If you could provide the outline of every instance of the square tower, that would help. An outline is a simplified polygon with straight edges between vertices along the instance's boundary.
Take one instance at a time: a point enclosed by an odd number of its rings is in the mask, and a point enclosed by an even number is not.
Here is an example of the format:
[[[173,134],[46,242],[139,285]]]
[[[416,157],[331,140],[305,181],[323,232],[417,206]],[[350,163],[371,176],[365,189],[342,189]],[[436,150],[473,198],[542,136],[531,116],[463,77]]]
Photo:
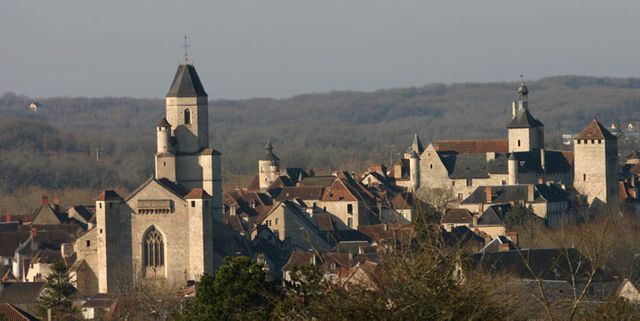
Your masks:
[[[512,112],[512,121],[507,125],[508,132],[509,152],[526,152],[544,148],[544,125],[530,114],[528,107],[528,88],[522,83],[517,91],[519,98],[518,102],[513,101]]]
[[[617,173],[618,153],[617,138],[612,134],[595,118],[574,138],[574,187],[578,193],[586,197],[587,202],[591,205],[595,201],[607,203],[615,201],[617,194]]]

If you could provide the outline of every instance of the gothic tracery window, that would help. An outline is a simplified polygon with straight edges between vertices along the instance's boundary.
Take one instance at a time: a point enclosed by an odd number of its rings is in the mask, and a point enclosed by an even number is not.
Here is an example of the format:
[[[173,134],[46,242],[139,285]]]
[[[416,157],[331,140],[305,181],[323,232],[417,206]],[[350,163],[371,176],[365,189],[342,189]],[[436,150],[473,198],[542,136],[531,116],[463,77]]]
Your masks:
[[[160,267],[164,265],[164,241],[161,233],[152,226],[145,235],[143,244],[144,248],[144,260],[145,266],[150,267]]]

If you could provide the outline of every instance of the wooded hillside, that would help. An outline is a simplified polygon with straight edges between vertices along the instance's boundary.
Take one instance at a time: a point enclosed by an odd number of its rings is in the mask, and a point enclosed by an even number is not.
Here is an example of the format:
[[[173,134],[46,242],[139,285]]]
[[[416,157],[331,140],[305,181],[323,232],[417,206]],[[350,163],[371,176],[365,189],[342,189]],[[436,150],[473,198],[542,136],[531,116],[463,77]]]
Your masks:
[[[271,139],[284,166],[299,166],[325,171],[338,168],[360,170],[375,162],[387,162],[408,146],[414,132],[418,132],[425,144],[435,139],[504,137],[518,83],[498,83],[432,84],[419,87],[393,89],[370,92],[337,92],[306,94],[284,99],[215,100],[215,88],[206,88],[210,95],[210,117],[214,147],[223,153],[224,179],[255,173],[257,160],[267,140]],[[35,185],[55,189],[68,186],[86,188],[122,187],[130,190],[152,174],[155,132],[154,126],[164,113],[164,99],[59,97],[51,98],[28,98],[9,92],[0,97],[0,186],[5,192],[18,186]],[[602,78],[575,76],[559,76],[528,82],[530,111],[544,123],[548,143],[558,146],[561,133],[576,132],[595,116],[607,125],[614,121],[623,123],[640,120],[640,78]],[[25,106],[35,99],[44,105],[35,113]],[[101,159],[96,161],[96,148],[100,148]]]

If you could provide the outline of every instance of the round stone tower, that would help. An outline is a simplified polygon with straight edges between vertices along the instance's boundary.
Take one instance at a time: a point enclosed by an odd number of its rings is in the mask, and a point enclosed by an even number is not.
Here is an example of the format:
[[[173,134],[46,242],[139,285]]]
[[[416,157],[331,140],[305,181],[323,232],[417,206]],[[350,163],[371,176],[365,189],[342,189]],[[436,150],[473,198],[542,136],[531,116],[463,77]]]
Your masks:
[[[259,183],[260,189],[265,189],[269,187],[275,180],[280,174],[280,168],[279,159],[273,152],[273,144],[269,141],[265,147],[265,155],[259,159],[258,163],[259,169]]]

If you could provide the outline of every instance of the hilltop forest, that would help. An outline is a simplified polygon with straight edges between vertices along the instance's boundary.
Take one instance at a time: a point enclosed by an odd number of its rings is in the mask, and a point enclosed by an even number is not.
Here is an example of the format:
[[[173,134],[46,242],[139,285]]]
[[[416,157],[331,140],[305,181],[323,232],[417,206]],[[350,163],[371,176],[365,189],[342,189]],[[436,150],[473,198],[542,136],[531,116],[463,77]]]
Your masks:
[[[207,88],[210,95],[210,124],[213,147],[222,152],[222,165],[226,188],[245,185],[256,170],[256,163],[268,139],[273,142],[276,154],[282,159],[282,165],[312,168],[321,173],[337,169],[360,171],[374,162],[388,163],[410,144],[413,133],[417,132],[426,144],[436,139],[504,137],[518,83],[493,83],[430,84],[425,86],[364,92],[344,91],[308,94],[281,99],[259,98],[240,100],[215,100],[215,88]],[[155,125],[164,113],[164,100],[120,97],[93,98],[81,97],[27,97],[6,91],[0,99],[0,211],[17,211],[35,207],[41,193],[63,195],[63,203],[90,203],[98,190],[113,187],[125,194],[152,175],[155,144]],[[613,122],[625,123],[640,120],[640,78],[604,78],[577,76],[557,76],[529,82],[529,105],[533,115],[545,124],[547,144],[559,148],[561,133],[576,133],[594,116],[607,125]],[[27,108],[31,101],[38,101],[43,105],[35,112]]]

